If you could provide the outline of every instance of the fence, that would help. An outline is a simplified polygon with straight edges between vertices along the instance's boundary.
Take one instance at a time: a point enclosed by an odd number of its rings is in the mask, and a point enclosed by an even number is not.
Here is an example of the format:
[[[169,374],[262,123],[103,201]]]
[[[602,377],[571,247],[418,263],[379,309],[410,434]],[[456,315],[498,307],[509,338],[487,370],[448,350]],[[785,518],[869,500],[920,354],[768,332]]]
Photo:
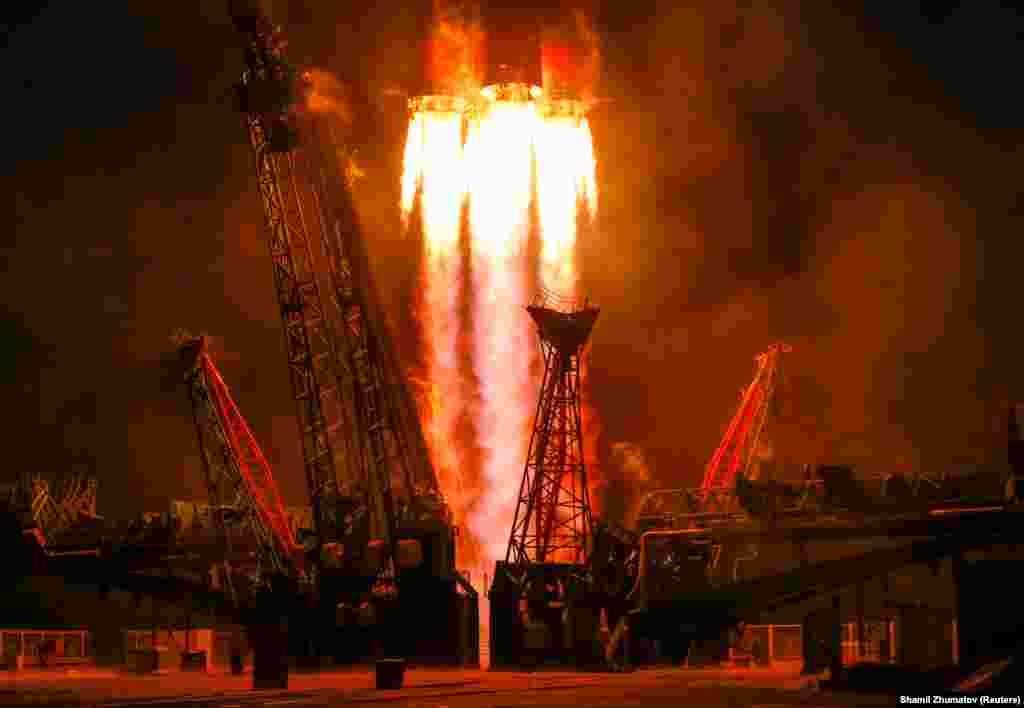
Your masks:
[[[798,662],[802,660],[802,625],[797,624],[785,625],[767,624],[769,625],[747,625],[743,634],[729,652],[729,661],[735,665],[766,665],[785,662]]]
[[[15,661],[22,666],[40,666],[40,650],[44,642],[50,642],[52,650],[48,656],[48,664],[53,665],[81,664],[88,662],[90,655],[88,643],[89,633],[84,630],[37,630],[5,629],[0,631],[0,644],[3,648],[1,660],[7,663]]]
[[[842,660],[844,666],[850,666],[861,662],[882,663],[893,663],[896,659],[896,620],[890,620],[867,621],[863,622],[864,630],[863,642],[857,642],[857,630],[855,622],[846,623],[841,626],[841,638]]]
[[[229,670],[232,644],[236,641],[246,663],[251,663],[251,652],[245,633],[239,633],[236,637],[232,632],[221,628],[211,629],[192,629],[188,631],[164,627],[154,631],[152,628],[124,630],[124,643],[126,656],[133,652],[146,651],[156,648],[167,655],[161,660],[171,667],[178,667],[186,650],[193,652],[206,652],[206,670],[216,672]]]
[[[735,665],[769,665],[777,663],[798,662],[803,661],[803,646],[802,625],[797,624],[783,625],[768,624],[764,625],[748,625],[743,635],[729,651],[729,661]],[[863,662],[893,663],[896,659],[896,622],[891,620],[864,621],[864,642],[858,643],[855,622],[846,623],[841,626],[841,646],[844,666]]]

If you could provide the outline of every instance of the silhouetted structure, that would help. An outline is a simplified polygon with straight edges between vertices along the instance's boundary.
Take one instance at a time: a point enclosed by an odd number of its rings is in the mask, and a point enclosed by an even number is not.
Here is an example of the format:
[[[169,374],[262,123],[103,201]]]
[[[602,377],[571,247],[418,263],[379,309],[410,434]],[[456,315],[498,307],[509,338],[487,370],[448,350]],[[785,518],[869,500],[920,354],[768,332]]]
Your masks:
[[[588,303],[556,302],[549,296],[527,309],[537,326],[545,364],[545,371],[506,558],[509,564],[543,564],[552,562],[582,563],[593,528],[582,440],[580,373],[581,355],[600,311]]]

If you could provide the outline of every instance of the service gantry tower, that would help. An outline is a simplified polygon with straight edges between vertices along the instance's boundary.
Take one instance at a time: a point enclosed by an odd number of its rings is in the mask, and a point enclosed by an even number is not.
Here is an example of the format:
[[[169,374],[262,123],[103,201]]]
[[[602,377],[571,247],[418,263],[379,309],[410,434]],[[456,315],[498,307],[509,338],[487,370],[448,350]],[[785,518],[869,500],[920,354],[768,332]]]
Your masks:
[[[543,292],[536,302],[526,308],[537,327],[545,366],[544,374],[517,506],[506,556],[506,564],[582,563],[587,552],[593,524],[591,513],[581,425],[581,359],[583,350],[600,311],[586,300],[580,303]]]
[[[228,4],[235,25],[246,37],[245,59],[246,69],[238,89],[239,107],[246,118],[250,142],[256,161],[256,176],[263,203],[276,295],[284,330],[289,373],[302,442],[303,460],[318,538],[323,540],[322,497],[329,487],[337,483],[336,459],[345,416],[345,401],[336,376],[336,344],[318,279],[313,253],[321,227],[320,194],[308,177],[311,167],[307,155],[299,149],[303,119],[303,80],[298,70],[286,62],[283,52],[284,42],[278,29],[264,16],[255,2],[236,1]]]
[[[285,60],[280,32],[252,0],[236,0],[229,5],[234,23],[246,38],[246,69],[238,92],[255,158],[274,270],[275,288],[285,331],[290,375],[303,443],[303,457],[319,542],[332,541],[329,515],[323,503],[335,494],[365,496],[370,509],[372,534],[394,552],[400,505],[412,508],[427,504],[446,512],[416,411],[397,359],[352,202],[348,177],[338,160],[344,152],[327,119],[308,104],[313,87],[308,77]]]

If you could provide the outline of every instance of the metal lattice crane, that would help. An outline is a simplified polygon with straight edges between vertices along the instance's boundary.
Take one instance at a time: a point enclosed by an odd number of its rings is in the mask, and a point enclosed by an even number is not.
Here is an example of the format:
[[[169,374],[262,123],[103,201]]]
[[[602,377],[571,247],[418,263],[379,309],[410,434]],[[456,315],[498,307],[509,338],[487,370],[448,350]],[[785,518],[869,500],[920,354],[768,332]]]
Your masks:
[[[47,542],[74,527],[84,518],[97,518],[96,505],[98,482],[95,478],[88,478],[77,475],[60,481],[52,488],[47,480],[40,476],[33,477],[30,484],[31,516]]]
[[[296,541],[271,469],[207,350],[205,337],[180,339],[179,349],[187,369],[186,378],[210,501],[215,511],[214,521],[219,527],[225,541],[227,536],[224,526],[226,513],[235,516],[249,529],[257,543],[257,558],[262,576],[274,575],[295,577],[303,574],[303,549]]]
[[[740,404],[731,420],[721,441],[707,464],[701,486],[696,489],[671,489],[657,490],[646,495],[640,506],[640,522],[646,526],[675,528],[691,525],[696,522],[707,523],[717,520],[724,522],[743,511],[737,497],[737,485],[752,479],[753,465],[764,436],[768,416],[780,376],[780,356],[792,350],[785,344],[775,344],[756,358],[757,366],[752,383],[741,391]],[[807,502],[806,493],[812,488],[806,487],[805,495],[796,500],[796,506],[801,507]]]
[[[320,159],[322,192],[332,197],[324,202],[325,227],[323,248],[327,256],[329,280],[339,326],[339,352],[348,373],[357,428],[363,434],[359,439],[362,467],[381,492],[376,498],[379,504],[388,506],[376,511],[385,518],[395,518],[394,498],[400,499],[415,511],[421,511],[424,504],[434,499],[434,511],[448,517],[413,400],[395,356],[386,318],[370,274],[370,265],[353,203],[349,180],[331,156],[340,151],[331,147],[337,144],[329,130],[323,129],[317,144],[330,151]]]
[[[300,72],[285,60],[281,35],[252,0],[235,0],[229,4],[233,21],[245,38],[245,69],[238,94],[256,164],[273,261],[276,291],[287,336],[289,366],[303,440],[304,465],[316,523],[315,573],[304,632],[326,646],[336,640],[335,629],[352,621],[352,614],[372,605],[382,641],[403,646],[392,650],[462,662],[466,654],[459,623],[479,613],[473,593],[460,598],[454,554],[455,531],[434,472],[414,401],[407,388],[377,292],[351,196],[351,150],[332,133],[336,116],[326,112],[318,72]]]
[[[564,562],[579,563],[583,560],[593,528],[582,440],[580,372],[581,355],[600,311],[589,304],[560,300],[549,294],[543,294],[539,302],[526,308],[537,326],[545,363],[545,372],[505,563],[516,564]]]
[[[761,442],[769,409],[779,377],[781,354],[789,352],[791,348],[784,344],[775,344],[757,357],[757,367],[753,382],[743,391],[740,405],[731,421],[721,442],[707,465],[702,483],[699,489],[698,511],[714,511],[717,503],[721,503],[723,493],[730,499],[738,478],[748,479]]]
[[[262,15],[255,3],[231,2],[229,8],[236,27],[246,35],[245,69],[238,93],[256,163],[256,175],[262,201],[273,269],[274,284],[285,335],[289,375],[299,426],[307,487],[310,496],[317,536],[323,542],[325,526],[321,505],[322,496],[338,483],[336,455],[345,453],[346,441],[342,438],[346,412],[345,401],[338,382],[335,340],[318,282],[313,250],[320,227],[320,194],[307,177],[309,166],[299,146],[302,79],[298,71],[287,63],[282,53],[284,42],[278,30]]]
[[[436,517],[448,518],[415,407],[397,362],[382,307],[371,278],[369,262],[352,202],[349,180],[338,160],[341,151],[327,121],[307,105],[312,85],[284,59],[281,34],[251,2],[231,2],[233,22],[247,36],[246,67],[239,93],[254,153],[274,261],[275,284],[285,328],[294,395],[299,405],[305,466],[321,543],[326,540],[319,502],[332,483],[342,482],[365,491],[371,511],[372,533],[395,553],[395,528],[400,512],[394,498],[398,495],[413,512],[427,508]],[[330,296],[321,297],[322,285]]]

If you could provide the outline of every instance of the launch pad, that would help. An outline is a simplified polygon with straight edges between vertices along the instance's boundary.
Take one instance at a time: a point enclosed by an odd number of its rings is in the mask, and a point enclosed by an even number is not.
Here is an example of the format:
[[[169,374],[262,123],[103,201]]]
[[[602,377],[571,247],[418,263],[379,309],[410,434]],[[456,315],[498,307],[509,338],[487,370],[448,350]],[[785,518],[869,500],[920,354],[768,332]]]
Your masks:
[[[264,658],[296,638],[294,654],[353,662],[379,657],[398,662],[474,665],[479,653],[477,593],[457,570],[457,526],[440,492],[458,487],[440,474],[444,446],[455,443],[459,412],[438,424],[429,446],[382,314],[344,168],[323,159],[347,153],[302,105],[301,74],[285,64],[280,39],[262,18],[241,14],[235,20],[246,35],[247,72],[239,90],[263,206],[311,509],[304,536],[285,517],[268,465],[224,385],[195,403],[212,504],[244,529],[248,546],[227,532],[200,549],[174,539],[161,545],[160,535],[105,538],[100,544],[45,548],[48,568],[78,577],[96,576],[146,592],[218,594],[227,611],[248,617]],[[808,482],[796,495],[759,479],[754,460],[774,381],[774,365],[765,364],[709,467],[716,472],[700,490],[675,490],[658,497],[669,506],[642,516],[639,538],[608,530],[592,516],[584,448],[581,355],[599,315],[587,301],[559,301],[546,294],[518,317],[539,332],[545,370],[505,558],[496,564],[490,594],[491,655],[494,668],[552,663],[582,667],[619,665],[619,648],[645,635],[669,642],[674,660],[687,653],[679,644],[724,636],[757,609],[833,592],[911,562],[934,563],[995,539],[1016,544],[1019,519],[997,503],[967,512],[1001,514],[994,525],[948,520],[958,510],[928,509],[944,517],[897,518],[895,506],[882,514],[815,503],[821,484]],[[488,425],[485,450],[521,453],[522,433],[513,421],[529,417],[511,384],[521,383],[531,364],[503,313],[527,300],[516,284],[536,266],[543,283],[576,284],[575,217],[594,164],[585,104],[576,90],[541,73],[497,64],[467,93],[433,93],[410,100],[411,113],[442,114],[432,147],[425,211],[436,219],[424,227],[424,251],[437,261],[435,291],[460,297],[435,297],[424,320],[450,315],[427,346],[440,370],[461,358],[456,336],[465,291],[501,292],[504,300],[474,313],[473,323],[499,333],[479,333],[475,380],[497,385],[487,410],[514,423]],[[737,572],[737,561],[758,558],[750,549],[777,542],[799,548],[810,542],[883,538],[928,539],[828,567],[806,567],[760,579]],[[474,143],[473,160],[462,161],[465,136],[448,117],[463,115],[483,122],[507,108],[517,116]],[[542,234],[534,262],[515,261],[517,225],[535,197]],[[460,170],[472,171],[482,196],[498,196],[468,220],[480,243],[461,237],[468,180]],[[67,492],[65,510],[95,515],[95,489]],[[465,399],[456,381],[427,378],[456,409]],[[39,528],[65,525],[54,506]],[[288,638],[271,626],[282,616],[293,624]],[[474,260],[466,271],[458,271],[461,255]],[[258,672],[280,675],[272,660]],[[466,276],[482,278],[470,288],[461,288]],[[224,571],[208,581],[202,572],[212,568]],[[560,132],[572,120],[577,135]],[[49,533],[32,535],[45,547]]]

